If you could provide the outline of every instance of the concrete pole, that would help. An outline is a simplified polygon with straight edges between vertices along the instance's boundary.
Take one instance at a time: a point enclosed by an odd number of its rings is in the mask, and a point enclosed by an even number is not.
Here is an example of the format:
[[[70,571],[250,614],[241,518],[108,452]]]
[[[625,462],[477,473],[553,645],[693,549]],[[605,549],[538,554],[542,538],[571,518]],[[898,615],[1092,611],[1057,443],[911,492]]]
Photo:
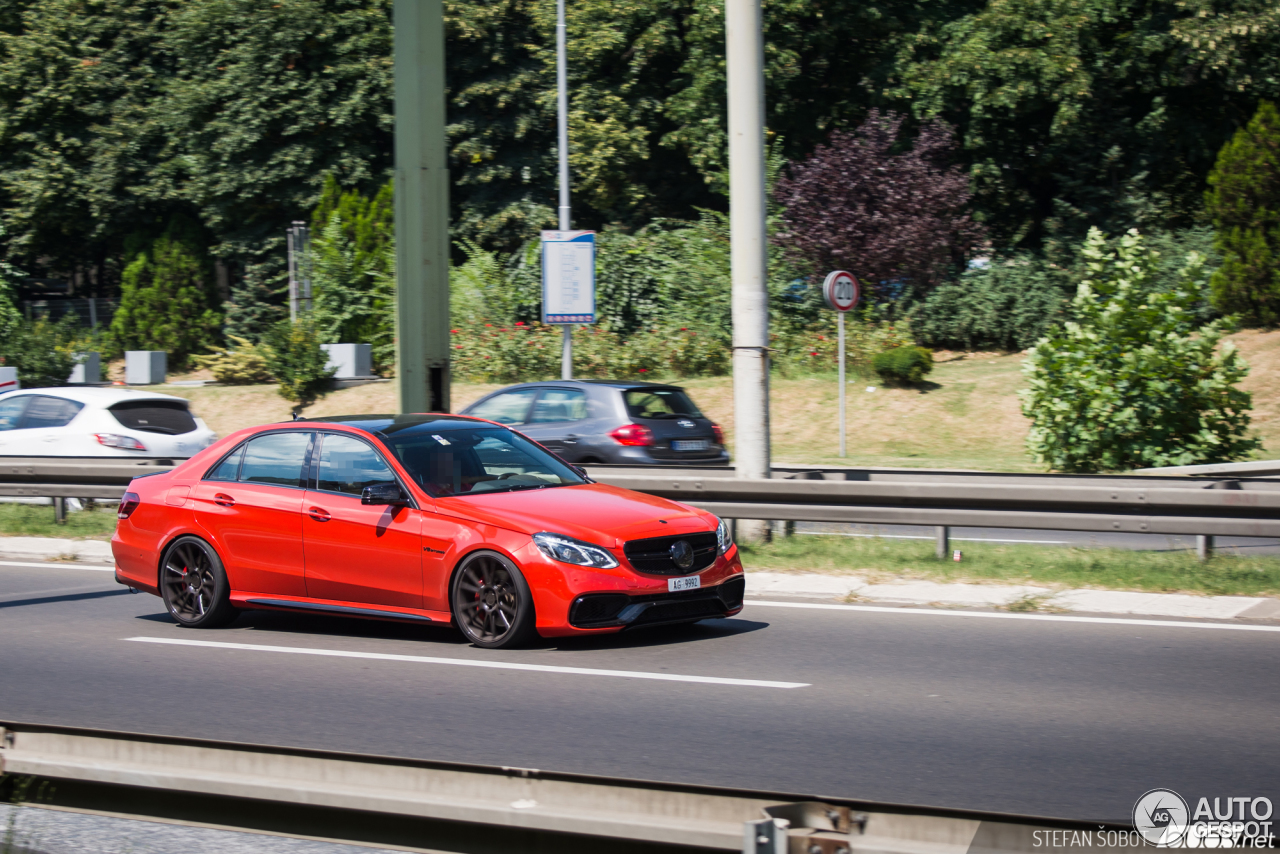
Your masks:
[[[449,222],[444,60],[445,50],[442,0],[394,0],[395,214],[397,285],[396,344],[397,380],[400,412],[448,411],[450,404],[449,275]]]
[[[557,0],[556,54],[557,62],[557,112],[559,183],[558,228],[562,231],[571,230],[568,120],[567,65],[567,37],[565,15],[565,0]],[[567,324],[562,327],[562,380],[573,379],[573,364],[571,326]]]
[[[769,478],[770,472],[768,325],[763,50],[761,0],[725,0],[730,196],[730,214],[736,474],[743,478]],[[766,522],[741,520],[738,526],[739,537],[746,540],[767,538]]]

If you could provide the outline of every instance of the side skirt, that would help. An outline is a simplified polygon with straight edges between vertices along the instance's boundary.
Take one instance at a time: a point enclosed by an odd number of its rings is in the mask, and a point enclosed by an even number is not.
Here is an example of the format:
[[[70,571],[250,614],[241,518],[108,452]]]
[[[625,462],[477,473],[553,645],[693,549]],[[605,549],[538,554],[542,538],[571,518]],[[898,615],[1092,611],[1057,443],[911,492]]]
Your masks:
[[[448,615],[434,612],[424,612],[394,611],[375,607],[352,605],[241,594],[232,596],[232,605],[242,608],[269,610],[282,610],[315,613],[321,613],[370,619],[401,621],[422,624],[448,625],[452,622]]]

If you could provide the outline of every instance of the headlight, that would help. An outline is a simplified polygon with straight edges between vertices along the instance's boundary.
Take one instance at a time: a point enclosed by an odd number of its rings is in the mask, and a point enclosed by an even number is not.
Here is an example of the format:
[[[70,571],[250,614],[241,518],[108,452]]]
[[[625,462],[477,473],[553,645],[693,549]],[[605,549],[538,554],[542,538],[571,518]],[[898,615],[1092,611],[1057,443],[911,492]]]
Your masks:
[[[551,559],[575,565],[599,568],[610,568],[618,566],[618,561],[606,550],[598,546],[561,535],[545,532],[533,534],[533,540],[541,552]]]
[[[718,518],[717,533],[718,555],[724,555],[733,544],[730,533],[729,527],[725,520]]]

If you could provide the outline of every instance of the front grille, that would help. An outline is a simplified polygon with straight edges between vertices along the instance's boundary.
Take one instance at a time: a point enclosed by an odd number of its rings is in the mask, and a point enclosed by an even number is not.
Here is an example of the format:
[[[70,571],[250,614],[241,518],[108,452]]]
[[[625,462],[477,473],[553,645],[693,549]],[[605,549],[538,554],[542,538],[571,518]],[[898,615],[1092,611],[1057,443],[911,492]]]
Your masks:
[[[718,597],[704,597],[704,598],[680,601],[666,601],[657,603],[646,609],[629,625],[636,626],[678,621],[695,620],[723,616],[726,610],[724,605]]]
[[[667,536],[630,541],[624,545],[624,553],[633,568],[641,572],[664,575],[686,575],[701,571],[712,565],[717,557],[718,545],[716,533],[712,531],[692,534]],[[693,550],[693,563],[687,570],[677,567],[670,553],[671,546],[680,540],[685,540]]]
[[[739,574],[718,586],[674,593],[668,592],[631,596],[619,593],[598,593],[579,596],[571,605],[569,623],[578,628],[598,628],[623,625],[627,627],[672,622],[692,621],[722,616],[741,607],[745,581]]]

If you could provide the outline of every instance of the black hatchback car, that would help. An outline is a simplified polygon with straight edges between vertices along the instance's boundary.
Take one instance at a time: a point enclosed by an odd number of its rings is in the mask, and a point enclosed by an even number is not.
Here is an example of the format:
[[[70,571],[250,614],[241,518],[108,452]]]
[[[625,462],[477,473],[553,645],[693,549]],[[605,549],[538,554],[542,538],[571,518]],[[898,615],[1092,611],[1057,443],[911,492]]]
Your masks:
[[[643,382],[596,380],[572,380],[520,384],[498,390],[465,408],[461,414],[487,419],[513,427],[574,464],[663,465],[699,464],[726,465],[730,462],[720,427],[702,414],[681,387]]]

